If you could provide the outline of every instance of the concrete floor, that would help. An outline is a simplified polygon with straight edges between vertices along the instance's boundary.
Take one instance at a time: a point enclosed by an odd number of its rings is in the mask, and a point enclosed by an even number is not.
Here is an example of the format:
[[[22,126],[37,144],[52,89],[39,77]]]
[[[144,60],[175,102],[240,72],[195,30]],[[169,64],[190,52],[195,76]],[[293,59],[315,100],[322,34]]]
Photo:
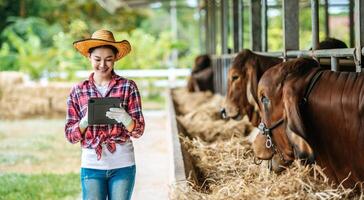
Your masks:
[[[134,200],[161,200],[168,199],[168,186],[169,176],[168,178],[169,167],[168,140],[169,138],[166,127],[167,119],[166,111],[143,111],[146,124],[146,128],[144,134],[141,138],[133,140],[135,152],[137,170],[136,177],[136,181],[132,198]]]

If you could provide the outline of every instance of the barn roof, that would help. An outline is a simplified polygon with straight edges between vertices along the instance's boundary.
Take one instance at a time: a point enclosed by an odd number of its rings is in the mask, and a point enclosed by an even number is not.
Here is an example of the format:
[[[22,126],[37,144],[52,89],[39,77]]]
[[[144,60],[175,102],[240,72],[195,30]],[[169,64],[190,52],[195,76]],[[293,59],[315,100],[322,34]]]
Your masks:
[[[102,7],[110,13],[114,13],[116,10],[122,7],[136,8],[141,7],[145,7],[149,6],[154,3],[158,3],[169,2],[172,0],[96,0]],[[175,0],[177,2],[186,1],[188,0]]]

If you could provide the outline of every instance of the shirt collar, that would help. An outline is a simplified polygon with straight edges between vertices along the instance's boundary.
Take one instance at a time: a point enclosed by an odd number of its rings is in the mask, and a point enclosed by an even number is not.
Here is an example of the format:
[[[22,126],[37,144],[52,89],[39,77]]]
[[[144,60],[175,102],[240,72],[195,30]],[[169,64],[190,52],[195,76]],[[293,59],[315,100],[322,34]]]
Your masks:
[[[121,79],[121,76],[117,75],[113,69],[112,73],[111,82],[113,82]],[[92,72],[89,76],[88,80],[91,81],[89,82],[95,84],[94,77],[94,72]]]

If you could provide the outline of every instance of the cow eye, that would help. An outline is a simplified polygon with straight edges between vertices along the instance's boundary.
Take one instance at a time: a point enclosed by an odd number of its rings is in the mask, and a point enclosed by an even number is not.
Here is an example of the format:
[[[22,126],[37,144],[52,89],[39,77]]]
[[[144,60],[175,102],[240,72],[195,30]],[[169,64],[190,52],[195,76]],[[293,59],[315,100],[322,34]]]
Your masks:
[[[262,96],[261,101],[263,104],[268,104],[269,102],[269,98],[268,97]]]
[[[232,77],[233,82],[234,81],[238,79],[240,77],[236,75],[235,75],[233,76]]]

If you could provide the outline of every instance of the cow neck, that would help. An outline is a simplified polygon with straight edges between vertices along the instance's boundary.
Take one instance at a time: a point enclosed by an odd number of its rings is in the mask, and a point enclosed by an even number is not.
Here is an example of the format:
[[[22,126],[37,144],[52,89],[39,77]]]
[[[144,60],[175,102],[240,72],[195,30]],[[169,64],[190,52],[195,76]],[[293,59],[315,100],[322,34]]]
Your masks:
[[[322,75],[324,71],[323,69],[318,69],[312,77],[309,82],[308,87],[306,87],[306,88],[303,99],[302,100],[302,105],[306,104],[308,100],[310,94],[316,84]]]

